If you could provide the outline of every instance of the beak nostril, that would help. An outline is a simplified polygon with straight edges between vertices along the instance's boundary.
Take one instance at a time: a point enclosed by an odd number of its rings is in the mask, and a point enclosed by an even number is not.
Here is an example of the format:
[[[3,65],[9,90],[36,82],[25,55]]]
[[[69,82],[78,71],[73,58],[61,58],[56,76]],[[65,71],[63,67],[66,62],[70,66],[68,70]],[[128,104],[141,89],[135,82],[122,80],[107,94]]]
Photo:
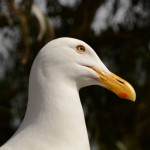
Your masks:
[[[124,82],[117,79],[117,81],[121,83],[122,84],[124,84]]]

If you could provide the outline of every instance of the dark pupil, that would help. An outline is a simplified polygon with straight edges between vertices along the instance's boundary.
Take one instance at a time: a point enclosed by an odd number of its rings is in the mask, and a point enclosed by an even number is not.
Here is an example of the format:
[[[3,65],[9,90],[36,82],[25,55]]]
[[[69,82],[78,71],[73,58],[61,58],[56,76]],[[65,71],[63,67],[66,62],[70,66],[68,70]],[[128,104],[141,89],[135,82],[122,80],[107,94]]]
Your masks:
[[[79,50],[84,51],[84,48],[82,47],[79,48],[81,49]]]

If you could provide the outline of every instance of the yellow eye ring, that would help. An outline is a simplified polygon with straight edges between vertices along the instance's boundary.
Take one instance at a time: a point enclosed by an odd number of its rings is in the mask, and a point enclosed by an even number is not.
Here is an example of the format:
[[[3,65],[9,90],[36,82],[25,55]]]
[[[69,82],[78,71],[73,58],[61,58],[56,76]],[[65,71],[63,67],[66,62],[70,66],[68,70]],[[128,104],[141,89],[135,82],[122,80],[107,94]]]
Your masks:
[[[82,54],[86,52],[86,48],[82,45],[78,45],[77,47],[76,45],[76,51],[81,54]]]

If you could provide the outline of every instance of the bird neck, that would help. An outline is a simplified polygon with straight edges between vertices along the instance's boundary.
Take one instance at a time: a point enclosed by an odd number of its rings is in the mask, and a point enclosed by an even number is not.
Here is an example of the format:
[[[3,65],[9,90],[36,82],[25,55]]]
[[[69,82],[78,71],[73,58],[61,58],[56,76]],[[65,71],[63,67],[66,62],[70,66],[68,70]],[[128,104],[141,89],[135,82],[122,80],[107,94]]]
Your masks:
[[[41,143],[42,140],[46,144],[48,144],[55,149],[55,146],[60,146],[60,149],[72,149],[72,150],[76,149],[81,150],[79,149],[85,150],[83,149],[89,150],[89,145],[87,133],[84,116],[77,88],[75,84],[64,79],[59,80],[59,77],[52,78],[47,81],[43,77],[40,81],[32,77],[30,81],[29,90],[29,97],[27,111],[23,122],[20,128],[21,130],[25,130],[26,134],[31,137],[29,138],[36,139]]]

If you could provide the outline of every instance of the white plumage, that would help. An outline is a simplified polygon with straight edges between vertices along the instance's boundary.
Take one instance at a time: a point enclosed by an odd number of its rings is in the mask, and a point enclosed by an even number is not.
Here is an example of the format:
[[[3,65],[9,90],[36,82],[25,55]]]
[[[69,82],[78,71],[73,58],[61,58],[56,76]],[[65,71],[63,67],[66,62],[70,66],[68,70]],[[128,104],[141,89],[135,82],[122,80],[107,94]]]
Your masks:
[[[23,121],[21,125],[17,131],[9,141],[0,148],[0,150],[90,150],[86,127],[82,107],[80,101],[78,92],[80,88],[91,85],[100,85],[109,89],[114,92],[121,97],[126,99],[135,100],[135,94],[134,90],[127,82],[113,74],[108,70],[98,57],[91,47],[84,42],[76,39],[70,38],[60,38],[50,42],[44,46],[37,56],[33,64],[30,75],[29,86],[29,94],[27,110]]]

